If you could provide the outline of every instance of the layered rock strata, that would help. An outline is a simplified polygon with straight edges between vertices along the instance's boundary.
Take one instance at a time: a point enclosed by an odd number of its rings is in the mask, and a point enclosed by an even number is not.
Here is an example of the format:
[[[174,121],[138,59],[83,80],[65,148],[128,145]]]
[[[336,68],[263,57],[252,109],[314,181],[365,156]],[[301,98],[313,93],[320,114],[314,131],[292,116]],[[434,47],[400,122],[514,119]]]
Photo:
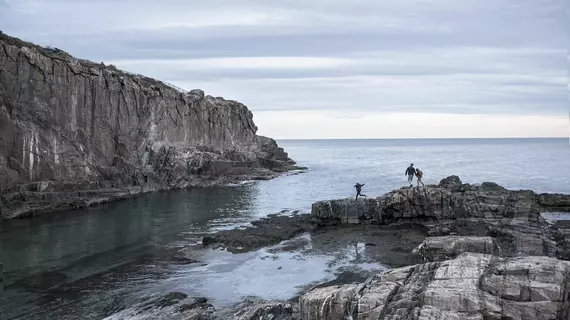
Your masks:
[[[316,289],[302,296],[300,300],[300,319],[307,320],[362,319],[402,320],[406,319],[423,320],[463,319],[467,320],[506,319],[532,319],[543,320],[568,319],[570,304],[568,297],[570,266],[570,262],[546,257],[517,257],[505,258],[483,254],[465,253],[452,260],[422,264],[393,270],[372,277],[363,284],[328,287]]]
[[[537,194],[528,190],[516,191],[508,190],[494,183],[484,183],[479,186],[463,184],[458,177],[453,176],[442,180],[439,185],[422,188],[404,188],[390,192],[380,197],[359,200],[347,199],[317,202],[312,205],[312,216],[322,225],[358,224],[363,223],[396,225],[401,224],[415,224],[423,226],[427,231],[429,236],[488,236],[497,242],[501,255],[509,256],[526,255],[542,255],[554,257],[568,258],[568,246],[563,235],[557,230],[551,227],[541,216],[541,212],[550,211],[569,211],[570,195],[554,194]]]
[[[252,113],[241,103],[217,97],[207,96],[200,90],[184,91],[150,78],[121,71],[112,66],[77,59],[58,49],[44,48],[0,33],[0,213],[3,218],[12,218],[65,208],[82,207],[149,191],[210,185],[246,179],[268,179],[276,176],[276,172],[294,169],[294,163],[272,138],[258,136]]]

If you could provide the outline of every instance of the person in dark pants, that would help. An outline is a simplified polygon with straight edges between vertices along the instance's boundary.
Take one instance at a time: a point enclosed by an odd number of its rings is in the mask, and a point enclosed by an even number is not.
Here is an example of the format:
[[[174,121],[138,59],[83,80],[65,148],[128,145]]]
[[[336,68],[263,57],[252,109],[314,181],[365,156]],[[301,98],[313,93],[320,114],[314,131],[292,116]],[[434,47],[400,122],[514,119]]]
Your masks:
[[[359,199],[358,198],[358,196],[366,197],[366,195],[362,194],[361,193],[362,186],[366,185],[364,184],[356,183],[356,185],[354,186],[356,189],[356,198],[355,200]]]
[[[412,162],[406,170],[405,174],[408,175],[408,181],[410,184],[410,186],[413,186],[412,182],[413,180],[413,178],[416,172]]]

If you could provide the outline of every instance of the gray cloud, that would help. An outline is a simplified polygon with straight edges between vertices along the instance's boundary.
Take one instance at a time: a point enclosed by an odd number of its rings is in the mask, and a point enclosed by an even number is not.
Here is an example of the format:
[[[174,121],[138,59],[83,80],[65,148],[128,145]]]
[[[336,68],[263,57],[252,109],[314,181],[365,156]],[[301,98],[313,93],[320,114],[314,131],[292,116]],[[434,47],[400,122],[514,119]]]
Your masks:
[[[255,110],[355,110],[364,114],[376,112],[487,113],[559,114],[567,112],[566,69],[566,21],[564,0],[414,0],[404,1],[284,0],[278,1],[246,0],[216,0],[196,3],[180,0],[155,1],[145,0],[98,1],[74,0],[0,0],[7,7],[0,10],[0,29],[28,40],[59,47],[77,56],[99,61],[108,61],[132,72],[142,73],[189,88],[200,87],[215,95],[221,95],[244,102]]]

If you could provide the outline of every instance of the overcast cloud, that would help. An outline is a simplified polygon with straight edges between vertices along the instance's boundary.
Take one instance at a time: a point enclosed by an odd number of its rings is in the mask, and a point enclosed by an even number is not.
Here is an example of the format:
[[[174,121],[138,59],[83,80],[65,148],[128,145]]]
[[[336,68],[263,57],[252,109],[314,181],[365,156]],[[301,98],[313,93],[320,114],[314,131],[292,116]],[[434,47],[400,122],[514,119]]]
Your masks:
[[[78,57],[114,64],[122,69],[151,76],[187,89],[200,88],[212,95],[240,101],[252,108],[261,133],[282,138],[465,136],[560,136],[568,135],[567,52],[567,22],[565,0],[361,0],[357,1],[337,0],[215,0],[198,2],[183,0],[0,0],[0,30],[26,40],[63,49]],[[405,130],[390,126],[387,119],[410,119]]]

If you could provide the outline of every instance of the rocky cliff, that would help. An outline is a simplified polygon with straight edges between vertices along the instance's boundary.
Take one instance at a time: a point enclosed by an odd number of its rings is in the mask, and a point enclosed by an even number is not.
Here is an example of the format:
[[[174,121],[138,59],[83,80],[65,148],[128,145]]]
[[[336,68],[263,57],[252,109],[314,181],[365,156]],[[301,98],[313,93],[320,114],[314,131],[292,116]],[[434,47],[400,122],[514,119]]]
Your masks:
[[[294,163],[273,139],[257,136],[252,113],[242,103],[204,95],[202,90],[184,91],[150,78],[121,71],[113,67],[77,59],[58,49],[40,47],[0,33],[0,212],[2,217],[9,218],[65,208],[85,206],[148,191],[209,185],[239,179],[266,179],[274,177],[275,173],[289,169]]]

